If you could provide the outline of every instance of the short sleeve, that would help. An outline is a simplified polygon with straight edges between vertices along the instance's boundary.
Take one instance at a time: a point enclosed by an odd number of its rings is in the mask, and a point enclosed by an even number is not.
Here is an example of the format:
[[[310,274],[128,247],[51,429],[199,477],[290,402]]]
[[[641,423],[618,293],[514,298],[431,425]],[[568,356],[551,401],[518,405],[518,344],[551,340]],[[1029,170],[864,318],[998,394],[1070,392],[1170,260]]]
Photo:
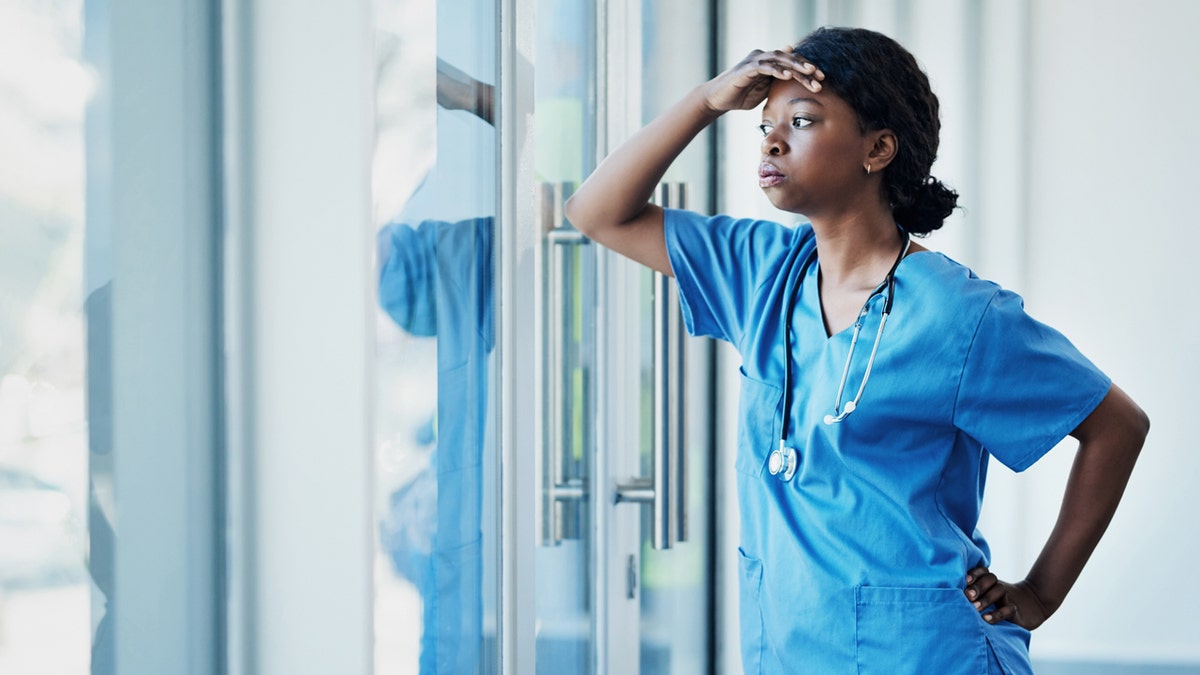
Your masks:
[[[391,223],[380,230],[377,235],[379,274],[378,298],[381,306],[399,327],[416,336],[432,336],[437,334],[437,311],[436,290],[438,221],[426,221],[417,228],[401,223]]]
[[[792,244],[795,232],[776,222],[715,216],[709,217],[689,211],[666,209],[664,213],[664,231],[669,259],[678,286],[684,320],[690,335],[715,337],[739,345],[753,314],[754,297],[758,288],[780,268]]]
[[[1111,380],[1084,356],[1059,332],[1031,318],[1024,310],[1021,297],[1002,289],[993,295],[981,318],[965,360],[955,406],[954,424],[982,444],[986,450],[1014,471],[1024,471],[1078,426],[1095,408],[1109,391]]]

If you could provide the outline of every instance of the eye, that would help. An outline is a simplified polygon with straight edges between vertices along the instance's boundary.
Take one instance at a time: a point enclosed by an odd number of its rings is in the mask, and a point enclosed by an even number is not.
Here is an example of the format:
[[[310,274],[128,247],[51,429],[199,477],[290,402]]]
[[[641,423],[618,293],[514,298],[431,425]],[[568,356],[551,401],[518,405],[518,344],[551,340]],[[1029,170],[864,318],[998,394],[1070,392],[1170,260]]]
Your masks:
[[[812,124],[813,120],[803,117],[798,116],[793,118],[792,123],[793,128],[798,128],[796,129],[804,128]]]
[[[764,137],[768,135],[773,128],[773,126],[766,123],[762,123],[758,127]]]

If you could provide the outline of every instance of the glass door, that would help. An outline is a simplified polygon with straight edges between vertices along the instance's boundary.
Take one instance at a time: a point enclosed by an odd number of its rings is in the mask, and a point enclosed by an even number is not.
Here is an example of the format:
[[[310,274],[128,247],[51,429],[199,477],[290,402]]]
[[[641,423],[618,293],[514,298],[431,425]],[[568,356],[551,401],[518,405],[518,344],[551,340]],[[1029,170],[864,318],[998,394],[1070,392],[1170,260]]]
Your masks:
[[[711,490],[710,344],[685,338],[673,283],[586,240],[564,219],[562,205],[603,155],[709,75],[711,26],[707,7],[679,2],[596,0],[586,3],[538,0],[534,68],[534,153],[537,308],[534,312],[541,428],[537,441],[536,666],[541,673],[698,673],[710,670],[711,569],[709,495]],[[703,137],[671,171],[655,197],[662,206],[706,210],[708,198],[708,141]]]
[[[595,535],[603,522],[594,485],[597,440],[596,415],[596,247],[578,233],[562,215],[565,201],[595,164],[596,112],[595,3],[537,0],[528,7],[536,10],[533,120],[536,256],[541,262],[533,267],[538,300],[534,315],[540,402],[536,406],[543,424],[535,446],[538,477],[536,575],[536,667],[538,673],[591,673],[604,660],[597,648],[597,580],[603,550]]]
[[[709,521],[708,345],[684,339],[672,283],[587,241],[563,216],[563,205],[604,153],[708,72],[708,15],[680,2],[524,0],[503,4],[482,0],[376,0],[378,35],[375,200],[381,310],[377,327],[377,411],[375,663],[379,673],[697,673],[709,670]],[[657,199],[666,206],[706,207],[707,152],[702,141],[686,157],[687,169],[673,169]],[[671,49],[691,54],[682,70]]]
[[[654,546],[653,531],[643,520],[639,540],[641,577],[637,620],[640,673],[658,675],[712,672],[715,654],[711,628],[714,606],[714,443],[715,398],[712,384],[715,344],[710,340],[685,337],[674,284],[642,269],[640,322],[642,339],[643,372],[650,368],[651,377],[642,376],[642,400],[656,400],[650,389],[664,378],[678,385],[678,399],[656,402],[653,415],[643,414],[641,452],[643,471],[648,471],[657,447],[646,428],[658,434],[665,428],[686,469],[682,472],[683,490],[677,505],[685,524],[682,541],[668,548]],[[649,122],[714,73],[712,4],[669,0],[640,0],[639,60],[635,71],[641,75],[637,105],[632,107],[640,125]],[[712,213],[711,172],[715,158],[711,131],[697,138],[667,172],[657,198],[660,206]],[[663,333],[654,327],[666,323],[665,339],[680,346],[662,345]]]
[[[376,0],[376,141],[373,177],[377,273],[375,448],[375,671],[381,675],[498,673],[499,451],[496,432],[496,381],[495,252],[503,236],[496,220],[498,174],[496,119],[498,4],[491,0]]]

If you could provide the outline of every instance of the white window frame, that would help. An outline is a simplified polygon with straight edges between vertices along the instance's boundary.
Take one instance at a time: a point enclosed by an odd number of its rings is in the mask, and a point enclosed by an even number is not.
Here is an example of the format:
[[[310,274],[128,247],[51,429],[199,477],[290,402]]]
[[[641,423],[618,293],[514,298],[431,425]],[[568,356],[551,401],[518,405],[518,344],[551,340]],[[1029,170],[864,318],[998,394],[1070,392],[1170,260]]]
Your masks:
[[[246,3],[222,0],[226,231],[225,327],[227,364],[229,556],[227,670],[233,675],[279,675],[301,673],[371,673],[373,664],[373,485],[371,365],[374,353],[370,171],[373,146],[374,40],[370,2],[303,2],[268,0]]]

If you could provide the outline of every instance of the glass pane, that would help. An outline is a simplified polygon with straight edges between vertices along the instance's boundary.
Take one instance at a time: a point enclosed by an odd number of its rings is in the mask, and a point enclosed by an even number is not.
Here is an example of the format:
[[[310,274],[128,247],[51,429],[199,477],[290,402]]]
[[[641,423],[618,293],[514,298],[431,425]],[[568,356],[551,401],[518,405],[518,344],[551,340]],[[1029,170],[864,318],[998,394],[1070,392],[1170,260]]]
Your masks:
[[[711,544],[712,464],[708,357],[711,343],[687,338],[685,351],[684,444],[687,483],[687,540],[667,550],[655,550],[647,537],[652,530],[648,521],[643,525],[640,651],[641,675],[679,675],[709,671],[712,586]],[[642,0],[642,123],[648,123],[709,76],[710,5],[671,0]],[[709,135],[698,137],[664,176],[665,183],[683,183],[686,200],[682,207],[703,212],[709,207]],[[652,273],[642,273],[642,354],[643,441],[641,445],[644,475],[651,475],[653,374],[651,321],[653,289]]]
[[[380,310],[377,322],[377,460],[376,671],[382,675],[410,673],[497,673],[497,622],[498,458],[493,413],[495,321],[493,315],[497,137],[493,122],[497,20],[495,3],[484,0],[377,0],[377,142],[373,180]]]
[[[594,577],[603,570],[597,569],[592,535],[595,504],[589,498],[594,451],[595,279],[595,251],[562,216],[562,204],[594,164],[594,105],[589,97],[593,90],[594,5],[590,2],[536,1],[535,128],[535,177],[540,183],[538,232],[542,237],[542,320],[541,347],[544,371],[542,461],[541,544],[537,549],[536,656],[538,673],[590,673],[595,659]]]
[[[85,195],[85,164],[104,137],[87,133],[89,99],[97,85],[92,65],[103,45],[84,32],[83,0],[42,1],[19,0],[0,4],[0,282],[0,673],[89,673],[92,636],[104,613],[104,597],[111,592],[110,526],[112,511],[105,357],[109,286],[104,240],[86,214],[92,206]],[[108,646],[102,633],[97,637],[98,673],[102,673]],[[94,579],[88,579],[89,522]]]

